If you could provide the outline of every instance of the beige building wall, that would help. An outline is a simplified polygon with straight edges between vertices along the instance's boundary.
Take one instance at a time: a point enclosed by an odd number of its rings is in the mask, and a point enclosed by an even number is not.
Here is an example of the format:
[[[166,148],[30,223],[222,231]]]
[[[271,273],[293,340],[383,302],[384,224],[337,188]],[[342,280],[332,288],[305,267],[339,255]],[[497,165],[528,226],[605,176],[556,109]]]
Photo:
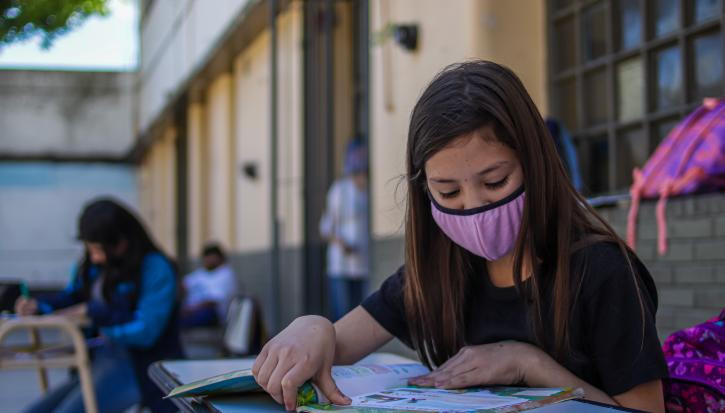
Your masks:
[[[279,149],[278,153],[279,181],[278,185],[279,215],[281,221],[280,236],[281,245],[286,248],[302,246],[304,238],[304,192],[304,125],[303,118],[304,86],[302,38],[303,34],[302,21],[302,1],[294,1],[278,20],[278,38],[279,42],[278,69],[278,123]]]
[[[235,85],[235,108],[236,127],[235,136],[237,172],[235,176],[236,188],[236,249],[242,252],[259,251],[269,249],[271,245],[270,192],[271,178],[270,129],[270,78],[269,31],[264,31],[235,61],[234,67]],[[280,241],[283,246],[300,246],[303,239],[303,187],[302,64],[302,39],[301,2],[293,2],[288,10],[278,18],[278,83],[278,181],[276,185],[278,197],[278,216],[280,220]],[[248,164],[256,165],[258,177],[254,180],[241,173],[241,168]]]
[[[139,169],[139,184],[140,210],[144,223],[154,239],[166,253],[175,256],[177,247],[176,238],[176,162],[175,151],[176,133],[173,128],[167,127],[164,131],[159,141],[150,148]]]
[[[162,112],[183,85],[203,63],[207,56],[213,53],[225,31],[234,23],[236,18],[251,6],[262,0],[154,0],[140,27],[141,47],[140,53],[139,96],[137,116],[138,130],[145,131]]]
[[[237,189],[237,241],[236,248],[241,251],[251,251],[269,248],[271,242],[269,213],[270,209],[270,170],[269,117],[269,34],[265,30],[235,61],[235,74],[237,78],[235,96],[235,105],[237,124],[235,135],[237,164],[241,166],[246,165],[256,165],[257,175],[256,180],[240,174],[235,180]]]
[[[191,102],[187,110],[187,137],[188,169],[187,173],[188,191],[187,207],[188,211],[187,221],[188,229],[188,246],[190,255],[195,256],[200,252],[203,245],[208,236],[207,223],[207,180],[206,145],[204,129],[204,105],[200,102]]]
[[[228,73],[222,73],[210,85],[206,96],[207,108],[205,112],[206,118],[206,137],[205,142],[207,146],[205,163],[207,164],[206,196],[205,200],[208,223],[208,230],[207,237],[222,244],[227,247],[234,245],[234,233],[235,201],[233,181],[236,175],[234,164],[233,138],[232,87],[232,75]]]
[[[521,79],[540,111],[545,115],[548,111],[547,74],[546,0],[481,0],[474,2],[475,8],[471,16],[476,16],[473,22],[475,42],[474,49],[476,57],[494,61],[505,65],[512,69]]]
[[[373,238],[382,238],[402,235],[402,224],[405,198],[404,185],[397,186],[405,170],[404,159],[409,117],[415,101],[432,77],[447,64],[474,57],[473,36],[474,30],[470,15],[473,10],[474,0],[460,0],[443,7],[441,2],[436,0],[371,0],[370,16],[372,37],[376,42],[372,45],[370,66],[371,124],[370,158],[371,162],[371,213]],[[390,38],[381,41],[381,35],[388,24],[416,23],[419,27],[418,50],[412,52],[405,51]]]
[[[405,171],[405,151],[410,113],[419,95],[435,74],[449,64],[475,58],[487,59],[506,64],[517,72],[539,106],[546,108],[546,54],[545,0],[461,0],[444,5],[438,0],[371,0],[371,31],[374,42],[371,52],[371,158],[372,238],[385,238],[402,236],[405,196],[405,184],[401,179]],[[418,49],[411,53],[398,46],[391,37],[381,41],[381,35],[387,24],[416,23],[419,28]]]

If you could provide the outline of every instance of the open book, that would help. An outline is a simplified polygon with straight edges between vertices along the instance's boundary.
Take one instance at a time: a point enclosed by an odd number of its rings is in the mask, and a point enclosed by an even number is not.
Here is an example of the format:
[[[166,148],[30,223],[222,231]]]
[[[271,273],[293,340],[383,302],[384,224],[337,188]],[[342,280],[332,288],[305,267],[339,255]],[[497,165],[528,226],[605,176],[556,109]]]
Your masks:
[[[331,405],[314,384],[307,382],[298,391],[298,412],[322,412],[332,411],[353,413],[384,412],[389,410],[414,412],[421,411],[435,412],[439,411],[454,412],[517,412],[583,396],[583,391],[563,388],[551,388],[543,389],[508,387],[471,388],[459,390],[446,390],[413,386],[407,386],[408,379],[428,373],[428,369],[419,363],[386,365],[366,364],[350,366],[333,366],[332,375],[339,389],[353,400],[350,406]],[[251,370],[247,369],[223,374],[176,387],[166,397],[191,397],[262,391],[252,376]]]

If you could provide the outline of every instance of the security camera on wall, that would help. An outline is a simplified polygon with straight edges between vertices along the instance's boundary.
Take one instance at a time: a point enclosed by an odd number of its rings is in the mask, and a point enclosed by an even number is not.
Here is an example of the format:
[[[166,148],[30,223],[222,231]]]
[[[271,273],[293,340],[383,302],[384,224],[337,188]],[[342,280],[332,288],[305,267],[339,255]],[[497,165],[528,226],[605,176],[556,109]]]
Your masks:
[[[415,24],[398,24],[393,27],[393,36],[396,42],[408,51],[412,51],[416,50],[418,43],[418,26]]]
[[[254,161],[250,161],[243,163],[241,168],[244,175],[246,177],[251,180],[256,180],[258,177],[258,163]]]

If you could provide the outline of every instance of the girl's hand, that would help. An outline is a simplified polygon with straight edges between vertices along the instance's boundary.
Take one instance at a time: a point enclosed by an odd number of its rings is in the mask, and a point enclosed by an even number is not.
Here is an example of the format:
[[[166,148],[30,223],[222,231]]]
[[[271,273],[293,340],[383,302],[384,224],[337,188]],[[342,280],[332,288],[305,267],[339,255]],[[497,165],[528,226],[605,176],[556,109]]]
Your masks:
[[[334,328],[330,320],[317,316],[304,316],[297,319],[265,345],[253,365],[252,372],[258,384],[289,411],[296,408],[298,387],[310,378],[331,402],[337,404],[350,404],[350,399],[343,395],[334,382],[331,375],[331,369],[334,358],[336,338]]]
[[[332,237],[332,242],[337,244],[342,248],[344,253],[348,255],[352,254],[357,252],[357,248],[348,244],[342,239],[338,237]]]
[[[509,341],[497,343],[464,347],[455,355],[434,371],[426,375],[410,379],[409,383],[413,385],[426,386],[432,386],[445,389],[454,389],[474,386],[495,385],[513,385],[525,382],[525,369],[531,357],[538,357],[542,351],[535,346],[518,342]]]
[[[31,298],[19,297],[16,301],[14,307],[16,315],[25,316],[36,314],[38,310],[38,305],[37,300]]]

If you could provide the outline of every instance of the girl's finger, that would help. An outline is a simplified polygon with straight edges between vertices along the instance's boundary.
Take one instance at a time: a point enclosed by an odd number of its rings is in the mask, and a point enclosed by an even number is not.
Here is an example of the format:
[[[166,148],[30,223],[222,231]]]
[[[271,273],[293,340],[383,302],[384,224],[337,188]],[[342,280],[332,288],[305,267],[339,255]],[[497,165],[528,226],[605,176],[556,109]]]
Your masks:
[[[427,375],[421,375],[423,376],[419,376],[408,379],[408,383],[412,385],[421,385],[420,383],[428,382]]]
[[[277,354],[270,354],[267,358],[262,366],[256,379],[258,384],[267,391],[267,385],[270,377],[272,373],[276,367],[279,361]]]
[[[415,378],[413,379],[409,379],[408,382],[409,385],[419,386],[424,387],[431,386],[433,382],[433,381],[428,379],[422,378]]]
[[[437,367],[433,372],[441,370],[446,368],[452,364],[457,363],[460,358],[461,358],[462,354],[462,350],[459,350],[454,356],[450,358],[440,366]]]
[[[448,374],[453,377],[461,375],[474,370],[484,368],[484,366],[472,363],[464,363],[450,368]]]
[[[279,360],[267,383],[266,390],[280,405],[284,403],[282,391],[282,380],[289,371],[295,365],[294,361],[288,358]]]
[[[256,378],[258,375],[260,370],[266,359],[269,352],[268,347],[269,346],[265,346],[260,353],[256,358],[251,370],[254,377]]]
[[[317,385],[326,397],[334,404],[347,405],[351,403],[351,400],[341,392],[332,378],[330,367],[326,367],[322,372],[322,374],[316,382]]]
[[[291,411],[295,410],[297,406],[297,401],[298,389],[309,377],[309,372],[305,372],[304,364],[299,363],[290,369],[282,379],[280,383],[281,385],[283,404],[286,410]]]
[[[411,384],[423,386],[433,386],[435,382],[440,380],[441,378],[449,375],[455,369],[469,364],[471,349],[469,348],[462,348],[459,352],[433,371],[425,375],[417,377],[410,381]]]
[[[434,381],[443,375],[448,373],[454,368],[467,362],[467,358],[462,354],[460,353],[450,359],[440,367],[435,370],[427,375],[426,378]]]
[[[439,385],[437,383],[436,387],[444,389],[456,389],[474,386],[475,385],[481,385],[484,383],[479,383],[473,371],[471,371],[466,373],[451,377],[448,381]]]
[[[463,365],[459,367],[461,368],[453,369],[443,374],[436,378],[434,382],[434,387],[440,387],[450,382],[457,377],[468,374],[476,369],[476,367],[471,365]]]

